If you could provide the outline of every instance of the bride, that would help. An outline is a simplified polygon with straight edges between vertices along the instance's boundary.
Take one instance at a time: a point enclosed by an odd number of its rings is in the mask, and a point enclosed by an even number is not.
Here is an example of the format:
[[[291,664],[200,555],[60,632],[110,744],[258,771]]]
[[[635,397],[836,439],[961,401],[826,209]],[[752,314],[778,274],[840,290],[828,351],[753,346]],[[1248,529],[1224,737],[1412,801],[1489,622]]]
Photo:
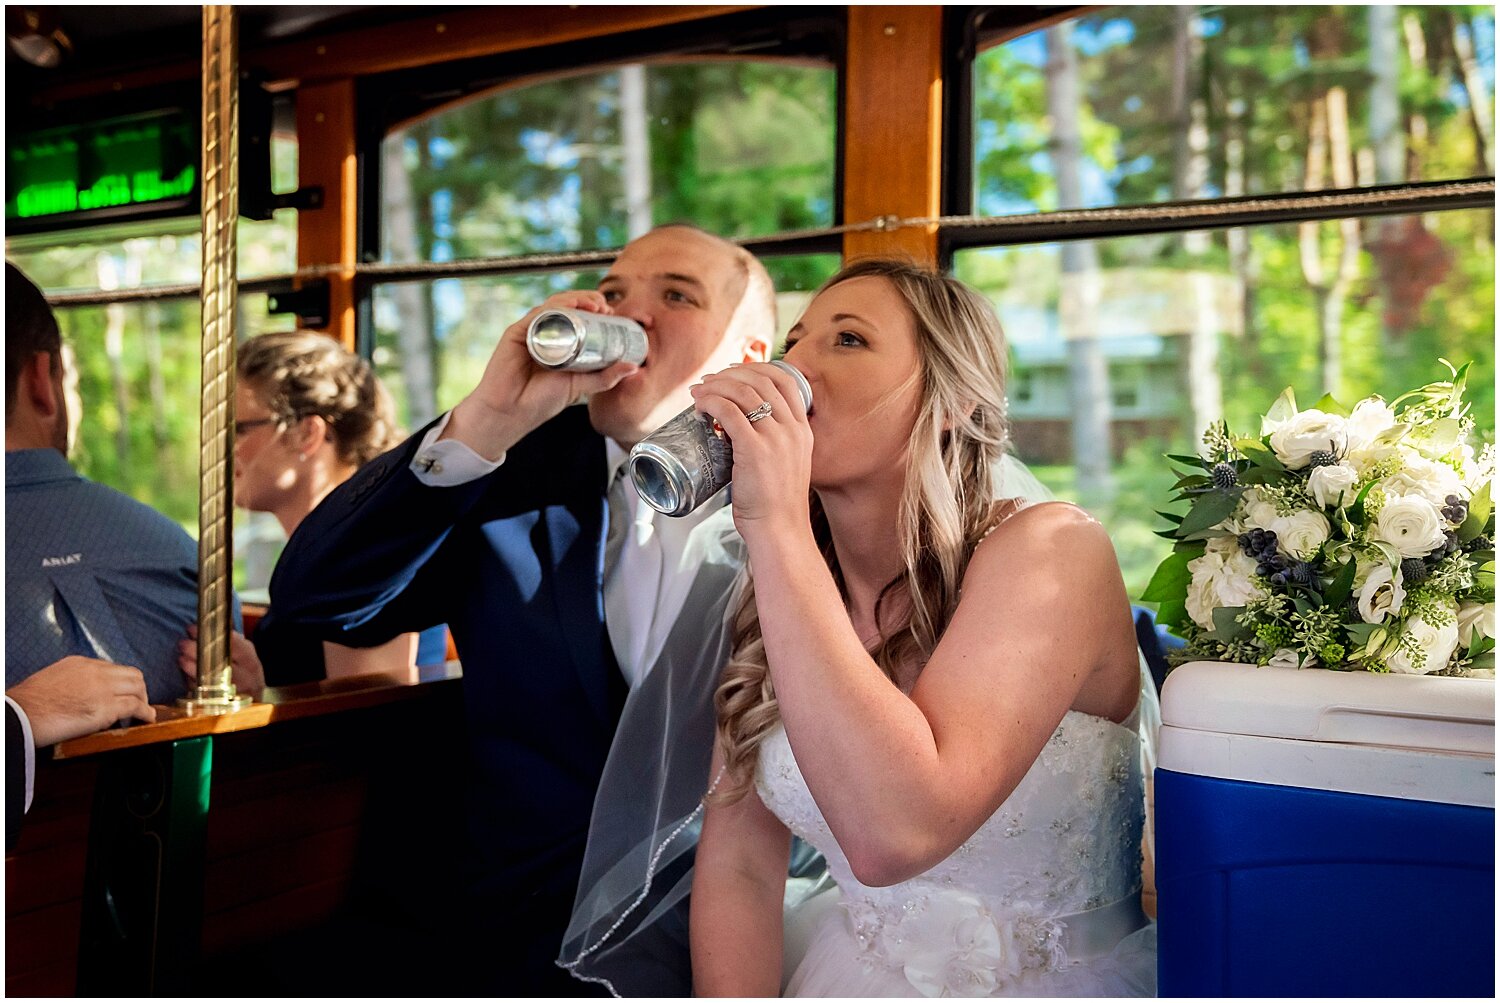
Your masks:
[[[1137,722],[1144,690],[1129,605],[1111,543],[1100,524],[1072,505],[1003,498],[991,476],[1005,447],[1003,335],[987,302],[959,282],[908,264],[865,260],[843,270],[821,290],[789,337],[786,360],[808,377],[815,404],[809,417],[788,374],[764,364],[733,367],[693,388],[698,408],[717,420],[734,442],[733,518],[751,569],[730,624],[728,663],[714,696],[717,728],[691,886],[690,936],[693,988],[697,995],[767,996],[782,991],[783,899],[792,834],[820,850],[837,885],[833,907],[820,912],[785,993],[812,996],[1152,995],[1155,988],[1155,933],[1140,910],[1143,801]],[[692,815],[654,841],[645,876],[647,890],[671,843],[699,821]]]

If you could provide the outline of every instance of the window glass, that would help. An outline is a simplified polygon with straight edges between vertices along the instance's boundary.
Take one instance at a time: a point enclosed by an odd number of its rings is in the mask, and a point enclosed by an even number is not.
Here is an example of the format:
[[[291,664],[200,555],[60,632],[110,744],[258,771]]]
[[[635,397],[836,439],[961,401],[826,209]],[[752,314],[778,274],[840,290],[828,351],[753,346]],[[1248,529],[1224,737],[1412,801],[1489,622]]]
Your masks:
[[[1132,595],[1139,595],[1168,545],[1152,535],[1175,478],[1161,454],[1193,452],[1205,426],[1223,417],[1236,429],[1259,429],[1258,420],[1284,386],[1292,386],[1304,407],[1329,390],[1347,406],[1374,392],[1388,399],[1447,374],[1438,359],[1473,363],[1467,391],[1482,440],[1495,441],[1494,257],[1492,212],[1472,210],[1422,215],[963,251],[955,256],[956,274],[992,298],[1006,332],[1011,362],[1009,408],[1016,451],[1059,496],[1079,502],[1099,516],[1112,533]]]
[[[833,223],[835,196],[836,75],[831,66],[723,60],[625,66],[499,90],[430,116],[385,138],[381,152],[382,252],[388,262],[434,261],[614,247],[658,223],[688,221],[727,237],[745,237]]]
[[[398,417],[412,431],[451,407],[476,385],[502,331],[555,292],[595,287],[606,271],[602,269],[539,274],[458,278],[424,282],[384,284],[376,289],[374,300],[376,337],[373,357],[377,372],[396,402]],[[838,254],[780,256],[763,260],[778,291],[779,337],[783,337],[802,312],[813,291],[840,266]]]
[[[69,457],[82,474],[147,503],[183,526],[195,538],[198,534],[199,490],[198,454],[201,318],[198,298],[183,298],[57,309],[56,315],[71,358],[69,385],[74,444]],[[201,276],[201,239],[196,218],[34,235],[7,241],[6,256],[48,293],[197,283]],[[240,220],[238,231],[239,277],[245,279],[290,272],[296,269],[296,211],[279,209],[269,221]],[[240,338],[297,327],[295,315],[269,315],[266,293],[241,293],[236,327]],[[286,191],[296,187],[297,146],[285,136],[272,136],[273,190]],[[255,537],[237,528],[235,581],[242,589],[246,582],[245,545]],[[260,581],[269,580],[269,564]],[[236,527],[246,523],[239,513]]]
[[[1494,8],[1481,6],[1263,7],[1241,6],[1139,6],[1110,8],[993,46],[975,58],[975,209],[983,215],[1493,175]]]

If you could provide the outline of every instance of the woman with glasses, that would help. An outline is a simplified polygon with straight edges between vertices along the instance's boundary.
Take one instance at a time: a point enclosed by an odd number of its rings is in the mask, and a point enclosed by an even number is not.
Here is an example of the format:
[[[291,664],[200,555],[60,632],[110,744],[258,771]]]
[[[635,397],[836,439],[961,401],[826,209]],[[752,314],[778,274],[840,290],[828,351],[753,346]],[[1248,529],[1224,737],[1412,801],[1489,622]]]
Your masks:
[[[367,361],[350,352],[330,337],[312,332],[267,333],[239,345],[235,404],[234,501],[248,511],[273,513],[288,537],[322,500],[364,464],[401,441],[391,400]],[[419,635],[409,632],[375,648],[352,648],[313,639],[292,646],[278,645],[275,658],[267,658],[265,674],[273,684],[378,673],[415,683]],[[248,642],[235,638],[236,685],[254,693],[266,682],[250,664]],[[194,672],[195,649],[189,640],[181,646],[184,671]],[[422,641],[442,643],[442,626],[422,634]]]

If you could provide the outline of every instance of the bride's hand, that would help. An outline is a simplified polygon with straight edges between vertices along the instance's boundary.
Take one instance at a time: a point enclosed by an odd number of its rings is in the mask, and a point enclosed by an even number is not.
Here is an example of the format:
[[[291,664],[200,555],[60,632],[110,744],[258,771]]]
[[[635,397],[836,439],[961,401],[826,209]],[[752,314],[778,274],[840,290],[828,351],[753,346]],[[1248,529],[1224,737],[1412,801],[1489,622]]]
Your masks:
[[[735,523],[742,533],[757,524],[780,524],[805,527],[809,522],[808,503],[813,436],[795,378],[781,368],[763,363],[740,364],[708,377],[691,389],[698,411],[714,417],[733,444],[733,511]],[[769,403],[769,414],[752,421],[749,416],[765,410]]]

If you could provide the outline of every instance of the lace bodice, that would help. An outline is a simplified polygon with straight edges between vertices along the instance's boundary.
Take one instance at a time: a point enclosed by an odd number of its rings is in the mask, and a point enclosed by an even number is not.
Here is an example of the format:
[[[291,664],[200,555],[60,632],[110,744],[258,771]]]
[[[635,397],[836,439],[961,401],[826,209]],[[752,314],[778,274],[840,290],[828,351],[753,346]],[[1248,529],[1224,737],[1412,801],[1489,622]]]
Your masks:
[[[767,736],[761,748],[756,787],[764,803],[796,834],[824,853],[864,963],[900,971],[924,995],[974,995],[1002,991],[1025,975],[1060,970],[1069,959],[1094,950],[1079,933],[1099,923],[1078,922],[1084,912],[1092,918],[1137,916],[1144,807],[1139,741],[1133,719],[1124,725],[1070,710],[1009,799],[947,859],[913,879],[880,889],[858,883],[803,779],[782,726]]]

